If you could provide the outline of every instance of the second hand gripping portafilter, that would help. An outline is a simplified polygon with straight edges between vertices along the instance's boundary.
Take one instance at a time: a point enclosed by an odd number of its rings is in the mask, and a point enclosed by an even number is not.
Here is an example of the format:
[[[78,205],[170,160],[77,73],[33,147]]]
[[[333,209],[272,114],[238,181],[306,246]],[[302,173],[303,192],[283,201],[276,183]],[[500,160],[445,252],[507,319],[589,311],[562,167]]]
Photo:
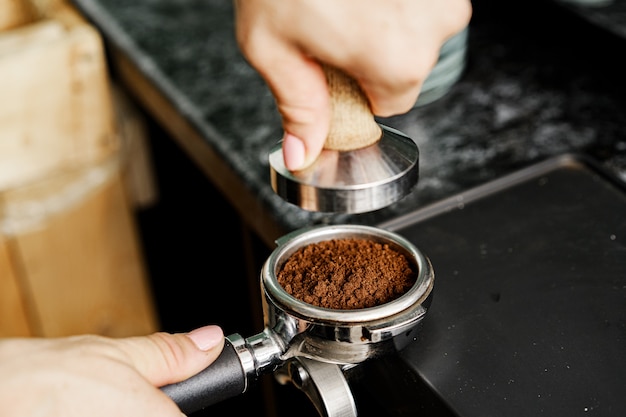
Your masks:
[[[271,150],[269,158],[272,189],[286,201],[309,211],[340,213],[361,213],[381,209],[405,197],[417,183],[419,152],[415,142],[399,131],[377,123],[370,109],[369,102],[356,82],[346,74],[330,66],[324,66],[331,97],[332,115],[330,130],[322,152],[312,165],[299,171],[289,171],[284,165],[281,141]]]

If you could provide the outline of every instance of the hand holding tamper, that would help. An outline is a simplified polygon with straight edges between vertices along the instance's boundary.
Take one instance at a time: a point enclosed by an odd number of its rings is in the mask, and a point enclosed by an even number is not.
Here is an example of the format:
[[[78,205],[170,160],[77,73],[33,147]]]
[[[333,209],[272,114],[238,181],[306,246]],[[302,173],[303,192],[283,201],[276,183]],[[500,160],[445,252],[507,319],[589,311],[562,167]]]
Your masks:
[[[272,150],[269,157],[272,187],[276,193],[288,202],[310,211],[346,213],[361,213],[383,208],[405,197],[418,181],[418,148],[414,141],[400,132],[376,122],[370,109],[368,101],[355,80],[333,67],[323,66],[326,75],[331,97],[332,115],[330,130],[321,154],[310,166],[298,171],[290,171],[285,166],[282,153],[282,143],[277,144]]]

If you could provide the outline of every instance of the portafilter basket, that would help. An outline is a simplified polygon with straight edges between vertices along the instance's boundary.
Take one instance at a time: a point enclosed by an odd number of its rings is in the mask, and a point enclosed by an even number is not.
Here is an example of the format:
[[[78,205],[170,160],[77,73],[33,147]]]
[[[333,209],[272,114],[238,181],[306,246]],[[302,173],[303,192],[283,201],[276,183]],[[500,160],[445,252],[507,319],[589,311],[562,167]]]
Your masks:
[[[330,225],[300,229],[278,239],[276,248],[267,259],[261,271],[261,290],[263,297],[264,328],[262,332],[245,339],[238,334],[227,335],[224,349],[216,361],[198,374],[184,381],[160,388],[177,403],[183,412],[187,414],[243,393],[262,374],[273,373],[280,383],[291,382],[309,397],[321,415],[337,417],[356,416],[356,406],[342,371],[362,362],[404,348],[414,337],[429,307],[434,280],[433,270],[429,260],[410,242],[396,233],[370,226],[358,225]],[[369,308],[342,310],[318,307],[300,300],[287,293],[279,283],[277,276],[283,264],[300,248],[318,242],[347,238],[369,240],[385,244],[403,254],[417,272],[416,282],[406,293],[387,303]]]

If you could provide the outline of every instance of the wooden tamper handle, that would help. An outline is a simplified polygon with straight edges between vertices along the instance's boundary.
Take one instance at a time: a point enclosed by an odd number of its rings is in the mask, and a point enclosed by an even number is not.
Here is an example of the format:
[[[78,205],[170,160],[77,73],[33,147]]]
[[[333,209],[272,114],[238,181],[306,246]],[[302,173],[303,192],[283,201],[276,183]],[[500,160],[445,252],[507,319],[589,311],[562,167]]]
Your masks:
[[[338,69],[327,65],[323,65],[329,87],[331,100],[332,116],[329,133],[324,146],[325,149],[340,151],[349,151],[362,148],[373,144],[381,138],[382,130],[375,120],[370,108],[369,101],[355,80]]]

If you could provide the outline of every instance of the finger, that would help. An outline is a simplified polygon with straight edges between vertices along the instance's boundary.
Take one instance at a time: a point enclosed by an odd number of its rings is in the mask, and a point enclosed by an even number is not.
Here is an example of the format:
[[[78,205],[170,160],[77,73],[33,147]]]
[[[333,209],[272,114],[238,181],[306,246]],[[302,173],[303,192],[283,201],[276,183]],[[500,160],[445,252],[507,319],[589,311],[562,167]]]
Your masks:
[[[356,66],[360,69],[354,77],[369,100],[371,111],[375,116],[387,117],[406,113],[414,106],[419,96],[425,80],[437,63],[439,55],[439,49],[423,47],[418,58],[414,57],[407,59],[401,58],[407,54],[390,54],[386,58],[379,61],[374,60],[358,62]],[[392,57],[396,57],[396,63]]]
[[[370,103],[371,110],[374,115],[382,117],[387,117],[404,114],[411,110],[418,98],[423,84],[422,79],[411,83],[407,83],[400,88],[394,88],[377,83],[370,83],[366,81],[358,80],[362,88]]]
[[[293,47],[276,42],[271,46],[267,46],[263,51],[270,51],[252,63],[266,81],[275,98],[278,109],[282,117],[282,125],[284,130],[283,145],[283,153],[285,165],[289,170],[298,170],[310,165],[317,157],[322,149],[329,131],[331,113],[329,93],[326,78],[318,62],[302,53]]]
[[[284,62],[279,66],[280,70],[265,74],[267,82],[275,97],[278,109],[282,117],[282,123],[284,131],[283,155],[287,169],[292,170],[302,169],[313,163],[322,150],[329,131],[331,116],[330,100],[326,78],[318,62],[297,53],[280,58]]]
[[[197,329],[185,334],[173,334],[161,332],[144,337],[137,337],[120,339],[122,349],[127,355],[134,367],[155,386],[160,386],[181,381],[196,374],[213,363],[222,351],[224,344],[224,337],[222,328],[212,325]]]
[[[380,36],[380,42],[370,46],[374,53],[356,55],[356,60],[346,63],[347,68],[359,83],[368,98],[373,113],[378,116],[386,117],[405,113],[412,109],[418,98],[425,81],[437,64],[441,48],[446,41],[467,27],[471,14],[471,4],[465,0],[457,0],[456,13],[434,13],[435,16],[440,16],[439,20],[429,21],[415,29],[410,38],[399,36],[388,38]],[[377,59],[369,59],[374,55]],[[433,3],[433,7],[440,7]]]

